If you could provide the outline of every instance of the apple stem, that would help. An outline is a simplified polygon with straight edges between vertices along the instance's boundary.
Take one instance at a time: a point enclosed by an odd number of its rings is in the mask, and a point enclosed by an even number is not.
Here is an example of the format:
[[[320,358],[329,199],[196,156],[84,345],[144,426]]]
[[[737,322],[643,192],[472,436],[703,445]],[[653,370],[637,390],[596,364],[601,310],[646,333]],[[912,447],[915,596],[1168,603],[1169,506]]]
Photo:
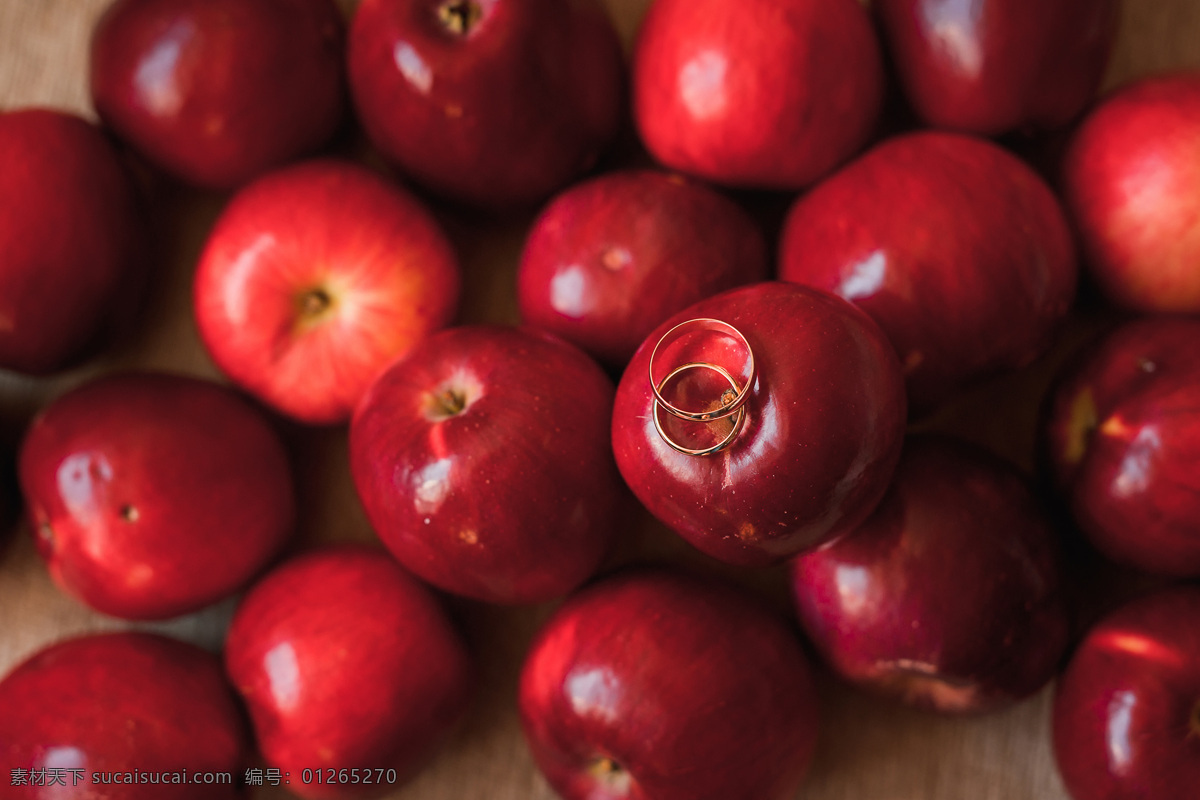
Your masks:
[[[471,0],[451,0],[442,4],[438,10],[439,17],[443,25],[452,33],[459,36],[466,36],[471,32],[482,16],[482,10],[478,3]]]
[[[322,288],[317,287],[307,291],[300,297],[300,305],[302,314],[307,317],[314,317],[318,316],[328,309],[332,304],[332,299],[328,293]]]

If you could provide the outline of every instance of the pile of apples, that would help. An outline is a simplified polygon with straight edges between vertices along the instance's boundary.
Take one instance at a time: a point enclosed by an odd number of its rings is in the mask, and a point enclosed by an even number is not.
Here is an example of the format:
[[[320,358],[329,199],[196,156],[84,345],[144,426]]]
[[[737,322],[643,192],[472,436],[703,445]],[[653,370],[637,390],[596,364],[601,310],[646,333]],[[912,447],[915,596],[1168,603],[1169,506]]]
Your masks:
[[[584,0],[364,0],[344,10],[330,0],[113,0],[92,34],[89,81],[99,125],[61,110],[0,111],[0,368],[46,378],[93,360],[147,309],[138,301],[155,270],[154,191],[172,183],[226,194],[195,265],[192,300],[197,334],[226,383],[178,373],[106,371],[55,397],[27,423],[15,460],[28,531],[57,586],[101,614],[138,623],[176,618],[240,595],[221,655],[145,630],[71,637],[30,656],[0,683],[0,797],[214,798],[243,796],[248,766],[303,798],[379,796],[415,777],[469,713],[479,667],[447,604],[545,605],[545,620],[523,655],[516,702],[529,749],[546,780],[566,800],[782,800],[798,796],[820,733],[815,664],[862,690],[941,714],[983,714],[1014,706],[1058,678],[1052,718],[1056,765],[1074,800],[1181,800],[1200,787],[1200,124],[1200,72],[1154,76],[1096,98],[1118,22],[1117,0],[766,0],[652,0],[628,61],[605,8]],[[345,426],[356,494],[382,545],[299,546],[292,538],[305,502],[283,431]],[[982,382],[1012,379],[1070,348],[1054,381],[1027,398],[1038,426],[1038,474],[936,430],[939,412]],[[533,212],[511,287],[521,326],[469,322],[456,228]],[[234,785],[91,785],[94,773],[230,771]],[[690,545],[657,554],[643,541],[648,515]],[[45,784],[64,769],[85,771],[75,796]],[[791,612],[758,584],[784,575]]]

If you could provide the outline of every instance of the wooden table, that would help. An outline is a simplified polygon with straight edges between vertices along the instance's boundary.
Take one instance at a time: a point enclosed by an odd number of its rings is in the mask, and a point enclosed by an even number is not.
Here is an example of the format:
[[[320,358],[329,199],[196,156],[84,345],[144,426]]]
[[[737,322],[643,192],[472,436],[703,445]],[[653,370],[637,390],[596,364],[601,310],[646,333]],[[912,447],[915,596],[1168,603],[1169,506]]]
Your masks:
[[[816,762],[801,795],[809,800],[1054,800],[1066,798],[1053,766],[1047,738],[1049,690],[1004,713],[976,720],[944,720],[868,698],[822,676],[823,730]],[[550,800],[554,795],[535,770],[522,740],[514,707],[516,675],[526,644],[550,607],[513,610],[451,600],[477,655],[481,676],[479,698],[471,716],[441,756],[413,783],[389,796],[411,800]],[[157,274],[137,334],[85,367],[41,381],[0,372],[0,429],[14,437],[34,410],[48,398],[97,373],[132,366],[164,368],[220,379],[198,340],[190,315],[190,275],[206,232],[226,197],[176,190],[159,193],[156,203]],[[0,0],[0,109],[39,104],[91,114],[86,87],[86,47],[91,25],[108,0]],[[0,551],[0,673],[52,640],[81,632],[127,627],[127,623],[101,617],[61,594],[50,581],[23,526],[16,540]],[[295,454],[302,506],[298,542],[374,539],[355,496],[346,465],[345,430],[294,430],[288,435]],[[1119,43],[1105,84],[1112,87],[1140,75],[1183,65],[1200,66],[1200,0],[1126,0]],[[462,321],[516,321],[512,274],[529,218],[494,221],[441,214],[460,251],[468,280]],[[1032,434],[1028,389],[1013,391],[1006,383],[985,386],[942,414],[938,423],[984,442],[1018,462],[1029,464]],[[233,604],[228,602],[205,612],[151,627],[218,649]],[[714,569],[664,530],[647,520],[632,551]],[[606,0],[623,38],[630,43],[648,0]],[[1015,439],[1004,432],[1006,424],[982,422],[974,412],[982,403],[1024,421],[1030,436]],[[769,570],[734,577],[782,602],[782,572]],[[1031,369],[1024,385],[1040,385],[1056,363],[1050,358]],[[0,765],[0,785],[8,785],[7,770],[18,765]],[[339,0],[349,14],[355,0]],[[285,796],[264,791],[257,797]]]

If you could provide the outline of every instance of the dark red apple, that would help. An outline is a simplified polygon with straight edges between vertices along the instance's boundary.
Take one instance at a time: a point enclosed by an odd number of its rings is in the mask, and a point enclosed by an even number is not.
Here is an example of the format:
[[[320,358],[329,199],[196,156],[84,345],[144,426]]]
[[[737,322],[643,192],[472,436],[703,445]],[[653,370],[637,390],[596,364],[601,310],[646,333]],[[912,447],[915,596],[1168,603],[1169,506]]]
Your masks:
[[[292,793],[313,798],[380,796],[413,776],[433,755],[465,712],[471,695],[472,671],[466,646],[431,592],[397,565],[385,552],[361,546],[335,546],[307,553],[282,564],[254,585],[237,609],[225,644],[225,662],[230,679],[248,706],[259,746],[270,765],[279,768]],[[354,770],[359,780],[332,783],[304,781],[305,771]]]
[[[818,705],[805,656],[796,637],[784,620],[732,588],[665,572],[631,572],[596,583],[565,601],[536,636],[521,671],[518,702],[525,735],[539,768],[564,800],[728,800],[732,798],[779,800],[793,798],[810,762],[818,730]]]
[[[1175,576],[1200,576],[1200,319],[1160,317],[1127,322],[1093,343],[1064,368],[1047,403],[1044,438],[1045,451],[1057,485],[1084,534],[1108,559],[1150,572]]]
[[[444,330],[426,338],[386,371],[368,391],[353,418],[350,431],[351,468],[359,496],[378,535],[400,563],[425,580],[449,592],[502,604],[536,603],[559,597],[579,585],[596,570],[624,521],[627,496],[612,460],[608,434],[613,392],[611,381],[585,353],[549,334],[500,326],[470,326]]]
[[[764,238],[756,223],[733,202],[701,184],[680,176],[646,170],[611,173],[574,186],[557,196],[537,218],[526,240],[517,275],[517,292],[522,321],[557,333],[613,367],[622,368],[649,332],[665,318],[703,298],[738,285],[764,280],[769,272]]]
[[[243,718],[215,656],[191,644],[148,633],[126,632],[82,636],[52,644],[15,667],[0,683],[0,761],[5,765],[5,800],[54,800],[65,797],[113,800],[230,800],[242,796],[237,789],[250,748]]]
[[[341,123],[346,105],[343,71],[345,24],[333,0],[115,0],[97,23],[91,40],[90,83],[93,103],[104,122],[159,168],[189,183],[217,189],[232,188],[273,167],[318,149],[330,139]]]
[[[265,418],[241,397],[220,385],[177,374],[129,373],[101,377],[64,394],[41,411],[26,434],[19,456],[19,476],[34,537],[57,585],[102,613],[130,619],[161,619],[197,610],[238,590],[274,557],[291,531],[295,512],[291,476],[284,448]]]
[[[1200,163],[1200,70],[1144,79],[1112,94],[1086,117],[1068,146],[1062,169],[1065,201],[1079,231],[1090,273],[1110,301],[1124,308],[1149,312],[1200,313]]]
[[[723,561],[744,566],[776,563],[828,541],[862,520],[882,497],[899,456],[906,414],[902,375],[894,353],[879,327],[851,304],[825,292],[780,282],[765,282],[715,295],[671,317],[651,333],[627,366],[617,391],[611,441],[621,475],[646,508],[695,547]],[[730,398],[731,385],[710,367],[697,369],[686,365],[709,364],[725,369],[744,394],[740,427],[736,416],[710,422],[677,420],[656,404],[650,374],[651,355],[665,400],[685,410],[716,409]],[[694,319],[713,319],[741,333],[745,342],[709,323],[676,326]],[[725,448],[702,456],[676,450],[667,440],[690,450],[705,450],[727,440]],[[749,376],[747,344],[757,367]],[[666,379],[677,368],[685,368],[673,379]]]
[[[662,164],[721,184],[758,188],[795,189],[808,185],[857,152],[867,142],[882,108],[884,77],[878,41],[867,13],[856,0],[655,0],[642,21],[633,56],[633,108],[636,125],[648,150]]]
[[[876,0],[874,5],[906,95],[920,118],[931,126],[989,135],[1027,128],[1056,128],[1066,125],[1085,109],[1100,84],[1116,36],[1119,0],[970,0],[961,3],[942,0]]]
[[[419,339],[450,322],[457,308],[461,278],[455,254],[438,224],[417,200],[402,189],[349,162],[319,161],[289,167],[262,177],[238,192],[222,213],[207,240],[196,274],[194,290],[195,315],[201,336],[216,364],[238,384],[282,413],[309,424],[346,422],[367,387],[390,362],[405,354]]]
[[[604,8],[593,0],[563,3],[552,0],[363,0],[355,12],[349,35],[349,77],[355,107],[370,139],[388,160],[437,193],[467,203],[496,208],[537,202],[591,167],[617,133],[622,117],[624,70],[619,41]]]
[[[779,278],[828,290],[856,303],[880,324],[897,350],[905,370],[910,405],[915,414],[928,411],[962,386],[987,375],[1024,366],[1045,350],[1073,301],[1078,272],[1071,236],[1063,211],[1047,184],[1015,157],[987,141],[951,133],[921,132],[886,140],[799,199],[787,215],[780,248]]]
[[[1126,604],[1096,624],[1080,644],[1060,680],[1053,707],[1053,740],[1056,765],[1073,800],[1117,800],[1121,798],[1183,798],[1192,796],[1200,782],[1200,588],[1189,586],[1159,591]]]
[[[1070,621],[1062,587],[1057,535],[1022,476],[1013,468],[979,448],[946,437],[920,436],[909,438],[889,491],[869,518],[834,544],[796,558],[791,565],[793,597],[803,626],[821,654],[837,674],[856,685],[909,704],[945,713],[979,713],[997,710],[1036,692],[1054,676],[1068,641]]]
[[[121,295],[135,290],[139,282],[142,229],[132,184],[114,149],[97,128],[71,113],[42,109],[26,109],[0,113],[0,368],[42,375],[70,366],[99,342],[120,305]]]

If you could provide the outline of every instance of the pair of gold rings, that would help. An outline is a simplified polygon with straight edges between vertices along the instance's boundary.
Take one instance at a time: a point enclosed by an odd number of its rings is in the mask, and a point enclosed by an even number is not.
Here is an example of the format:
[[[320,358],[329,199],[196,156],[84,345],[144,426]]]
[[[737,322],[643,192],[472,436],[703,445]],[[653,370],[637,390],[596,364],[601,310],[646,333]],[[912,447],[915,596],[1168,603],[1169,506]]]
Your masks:
[[[651,388],[654,396],[652,414],[656,430],[665,443],[680,453],[693,456],[705,456],[725,450],[740,433],[745,421],[745,405],[754,382],[757,368],[749,342],[737,328],[726,322],[711,318],[695,318],[676,324],[660,338],[651,352],[648,369]],[[708,331],[730,337],[739,343],[746,353],[745,362],[740,372],[745,375],[743,383],[725,366],[707,361],[691,361],[675,366],[659,379],[655,361],[658,353],[687,334]],[[718,373],[729,385],[710,408],[702,410],[690,410],[671,403],[664,395],[664,390],[680,375],[693,370],[708,370]],[[721,440],[710,446],[698,448],[686,447],[667,434],[663,424],[660,411],[665,411],[678,419],[706,424],[733,417],[729,432]]]

